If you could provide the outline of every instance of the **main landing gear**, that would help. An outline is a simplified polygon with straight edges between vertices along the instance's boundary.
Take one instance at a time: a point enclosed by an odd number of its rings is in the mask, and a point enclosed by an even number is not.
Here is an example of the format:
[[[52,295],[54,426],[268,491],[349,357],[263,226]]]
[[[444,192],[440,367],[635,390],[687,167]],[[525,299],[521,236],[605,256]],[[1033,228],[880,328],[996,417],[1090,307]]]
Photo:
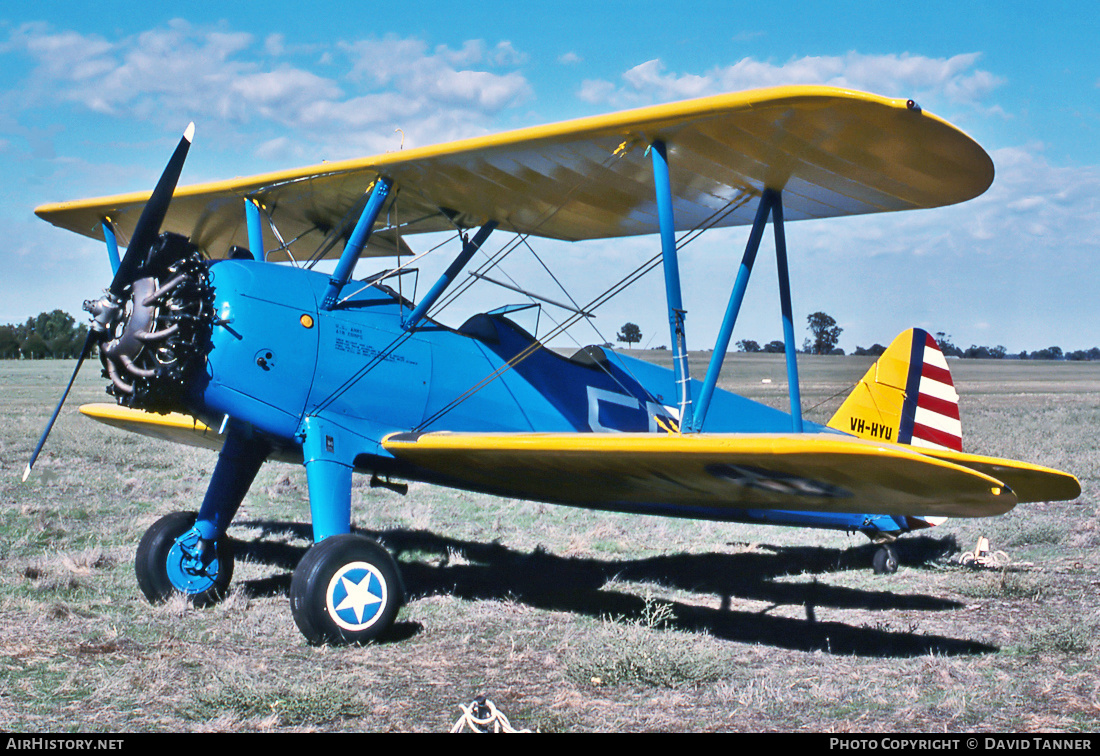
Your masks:
[[[342,534],[330,537],[312,546],[294,571],[290,589],[290,600],[293,617],[301,632],[311,644],[358,644],[377,638],[390,628],[404,599],[404,592],[396,562],[386,550],[370,538],[356,534]]]
[[[295,623],[310,644],[361,644],[378,638],[391,628],[404,601],[404,588],[396,562],[382,546],[370,538],[357,534],[342,534],[329,537],[309,549],[294,571],[290,588],[290,604]],[[225,597],[232,577],[234,562],[230,541],[224,536],[216,541],[204,541],[194,526],[196,517],[195,513],[175,512],[160,519],[149,528],[138,546],[135,562],[135,570],[140,590],[152,604],[163,603],[177,593],[186,596],[195,606],[208,606]]]
[[[380,545],[370,538],[350,532],[351,466],[315,457],[312,443],[305,444],[315,542],[294,570],[290,588],[290,603],[295,623],[310,644],[358,644],[381,637],[391,628],[404,599],[404,590],[396,560]],[[199,514],[178,512],[165,516],[151,526],[139,544],[135,565],[139,587],[150,602],[159,604],[178,592],[200,607],[224,598],[233,574],[232,542],[224,534],[270,449],[244,428],[231,425]],[[321,438],[331,443],[331,436]]]

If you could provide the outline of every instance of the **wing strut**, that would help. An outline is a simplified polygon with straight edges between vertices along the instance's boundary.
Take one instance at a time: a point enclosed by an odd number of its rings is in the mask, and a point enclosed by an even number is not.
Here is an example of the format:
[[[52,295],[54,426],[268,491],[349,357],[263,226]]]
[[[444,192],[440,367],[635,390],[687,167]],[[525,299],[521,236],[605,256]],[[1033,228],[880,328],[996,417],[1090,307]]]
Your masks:
[[[437,300],[485,241],[498,224],[493,220],[481,227],[472,240],[463,239],[463,248],[459,255],[448,267],[421,301],[408,316],[402,324],[403,330],[410,331],[425,316],[428,310]]]
[[[104,218],[101,223],[108,252],[110,263],[112,267],[112,274],[116,274],[120,266],[120,258],[118,244],[114,226],[110,218]]]
[[[785,352],[793,432],[802,433],[803,425],[793,322],[783,209],[781,194],[777,191],[766,190],[774,195],[772,210],[773,227],[775,243],[784,334]]]
[[[346,244],[326,290],[321,306],[321,310],[331,310],[336,304],[340,291],[350,278],[359,257],[369,238],[374,225],[392,186],[392,180],[380,176],[371,190],[370,196],[359,220]]]
[[[767,188],[762,195],[742,260],[700,394],[691,430],[701,432],[709,406],[743,300],[751,272],[769,214],[772,218],[776,251],[785,348],[793,432],[803,432],[803,427],[795,345],[781,192]]]
[[[245,206],[246,225],[250,251],[256,260],[265,260],[260,209],[258,202],[251,198],[246,198],[244,202]]]
[[[682,304],[670,175],[665,144],[659,140],[652,143],[651,150],[662,251],[668,312],[673,352],[673,362],[680,406],[680,428],[694,428],[692,405],[691,387],[686,348],[685,320],[686,312]]]

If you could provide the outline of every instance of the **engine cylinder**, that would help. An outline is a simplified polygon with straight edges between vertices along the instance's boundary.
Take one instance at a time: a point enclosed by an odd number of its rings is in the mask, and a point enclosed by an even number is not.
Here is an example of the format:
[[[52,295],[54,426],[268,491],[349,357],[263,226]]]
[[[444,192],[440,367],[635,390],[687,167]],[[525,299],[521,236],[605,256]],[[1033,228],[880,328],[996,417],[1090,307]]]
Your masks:
[[[120,298],[108,293],[101,301],[85,303],[85,308],[96,316],[104,333],[100,354],[104,377],[110,380],[107,390],[123,406],[161,413],[184,410],[189,381],[199,374],[209,352],[214,318],[214,289],[210,282],[209,266],[195,246],[185,237],[165,232],[154,243],[147,258]],[[107,319],[100,313],[111,313]]]

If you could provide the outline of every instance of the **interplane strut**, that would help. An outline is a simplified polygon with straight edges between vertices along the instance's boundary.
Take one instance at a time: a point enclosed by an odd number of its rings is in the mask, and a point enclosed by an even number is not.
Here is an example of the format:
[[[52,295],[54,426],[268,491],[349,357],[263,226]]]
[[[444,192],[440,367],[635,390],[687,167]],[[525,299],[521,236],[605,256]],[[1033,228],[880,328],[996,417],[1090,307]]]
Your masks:
[[[665,278],[666,296],[673,347],[673,361],[681,414],[680,425],[681,429],[698,432],[702,430],[740,309],[768,218],[771,217],[774,232],[793,433],[804,431],[799,387],[781,191],[769,188],[763,191],[746,247],[698,399],[694,403],[692,398],[684,322],[686,313],[682,305],[670,176],[666,145],[656,140],[651,148]]]

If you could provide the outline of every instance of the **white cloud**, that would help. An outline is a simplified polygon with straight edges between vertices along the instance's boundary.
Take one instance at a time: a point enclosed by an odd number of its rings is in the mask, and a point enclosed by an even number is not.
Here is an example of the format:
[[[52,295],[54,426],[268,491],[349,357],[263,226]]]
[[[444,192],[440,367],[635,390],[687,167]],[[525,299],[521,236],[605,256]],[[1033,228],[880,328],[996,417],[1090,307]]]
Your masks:
[[[911,54],[869,55],[851,52],[842,56],[804,56],[781,64],[745,58],[729,66],[716,67],[703,74],[669,73],[660,60],[650,60],[626,71],[618,84],[600,80],[584,82],[579,95],[584,101],[622,106],[683,99],[724,92],[791,84],[821,84],[869,91],[895,96],[941,98],[952,103],[977,106],[1004,80],[976,67],[980,55],[976,53],[958,55],[948,58],[931,58]]]
[[[836,317],[859,313],[844,337],[844,347],[881,341],[918,322],[954,334],[957,345],[1005,343],[1011,351],[1042,348],[1055,342],[1072,350],[1100,344],[1100,313],[1087,277],[1100,257],[1100,167],[1061,167],[1048,161],[1037,144],[992,151],[997,173],[993,186],[983,195],[960,205],[929,210],[789,224],[788,235],[796,293],[826,298],[820,305]],[[866,300],[887,294],[883,310],[870,314]]]
[[[1079,270],[1089,270],[1100,256],[1100,167],[1065,167],[1051,164],[1035,146],[1028,148],[1010,148],[993,151],[992,156],[999,172],[993,186],[985,195],[972,202],[975,216],[987,225],[999,229],[1001,238],[998,249],[986,249],[993,255],[1003,245],[1027,255],[1038,264],[1045,258],[1058,265],[1077,264]]]
[[[249,120],[249,113],[292,126],[301,124],[303,116],[311,106],[320,101],[338,100],[344,92],[333,82],[306,71],[287,67],[273,71],[267,71],[239,75],[229,83],[229,90],[222,101],[224,116],[241,121]]]
[[[497,66],[504,66],[506,67],[524,65],[528,60],[528,55],[517,50],[510,41],[504,41],[497,44],[490,57],[491,62]]]
[[[962,204],[939,209],[816,222],[813,247],[820,251],[830,250],[848,259],[887,255],[905,256],[924,252],[961,259],[978,256],[1015,261],[1024,265],[1043,265],[1044,258],[1061,264],[1074,260],[1084,270],[1100,257],[1100,167],[1060,167],[1049,162],[1036,145],[995,150],[991,154],[997,173],[993,185],[985,194]]]
[[[615,97],[615,84],[604,80],[584,80],[578,93],[580,99],[592,103],[607,103],[612,101]]]
[[[225,114],[232,82],[240,76],[256,72],[256,65],[234,58],[252,44],[252,35],[194,28],[185,22],[176,21],[167,26],[115,41],[71,31],[55,32],[41,25],[26,25],[12,35],[11,48],[21,48],[37,64],[27,85],[32,102],[39,103],[60,99],[80,105],[95,112],[128,117],[142,116],[153,110],[177,111],[184,109]]]
[[[264,40],[264,48],[266,53],[274,57],[278,57],[284,54],[287,50],[285,36],[282,34],[271,34]]]
[[[169,124],[209,118],[223,131],[263,144],[268,155],[277,136],[292,136],[333,158],[355,154],[345,151],[366,141],[358,131],[378,127],[384,139],[399,124],[416,144],[479,133],[496,114],[532,96],[526,77],[514,69],[527,59],[509,40],[490,46],[481,40],[469,40],[457,48],[441,46],[430,52],[419,38],[391,38],[337,42],[326,53],[326,63],[315,62],[319,50],[292,46],[278,33],[260,41],[250,34],[222,27],[201,27],[180,20],[132,36],[113,39],[30,23],[15,30],[0,48],[0,54],[23,54],[34,63],[19,98],[6,97],[23,109],[53,107],[59,100],[104,116]]]
[[[523,75],[513,72],[501,74],[473,68],[480,63],[489,66],[513,65],[523,58],[507,43],[502,43],[489,54],[480,40],[469,41],[458,51],[442,46],[428,54],[424,41],[389,37],[340,44],[340,48],[351,61],[350,77],[356,81],[371,82],[377,87],[387,87],[408,97],[423,102],[463,103],[492,113],[508,105],[519,104],[531,95],[530,87]]]

